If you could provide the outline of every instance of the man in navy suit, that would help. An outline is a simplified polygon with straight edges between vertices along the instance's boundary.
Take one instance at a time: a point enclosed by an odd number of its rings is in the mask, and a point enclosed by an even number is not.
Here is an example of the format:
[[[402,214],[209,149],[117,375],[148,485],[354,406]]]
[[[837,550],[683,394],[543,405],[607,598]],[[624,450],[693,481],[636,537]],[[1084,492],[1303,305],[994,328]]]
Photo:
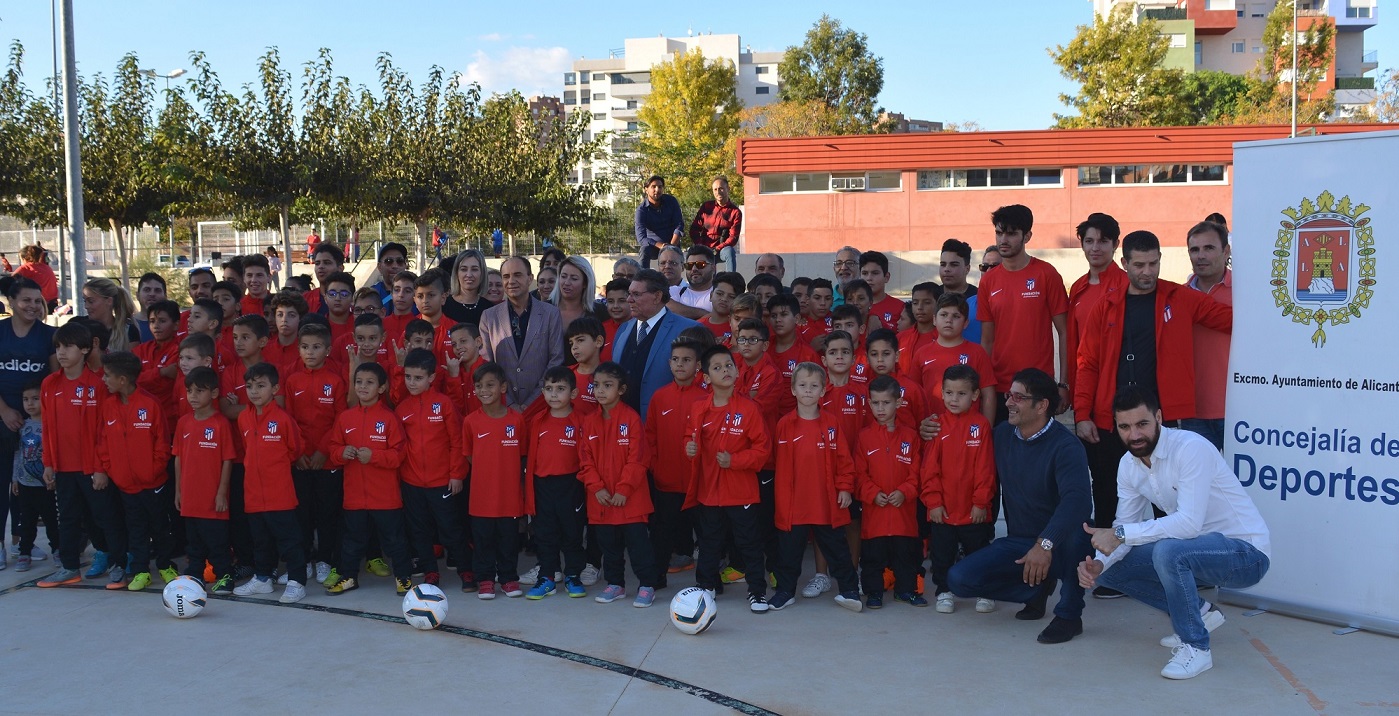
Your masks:
[[[665,309],[669,294],[667,280],[659,271],[644,269],[634,276],[628,291],[628,303],[633,317],[618,329],[612,349],[611,359],[623,366],[629,375],[628,388],[623,397],[625,402],[639,411],[644,421],[651,394],[672,380],[669,365],[671,343],[686,329],[700,324]]]

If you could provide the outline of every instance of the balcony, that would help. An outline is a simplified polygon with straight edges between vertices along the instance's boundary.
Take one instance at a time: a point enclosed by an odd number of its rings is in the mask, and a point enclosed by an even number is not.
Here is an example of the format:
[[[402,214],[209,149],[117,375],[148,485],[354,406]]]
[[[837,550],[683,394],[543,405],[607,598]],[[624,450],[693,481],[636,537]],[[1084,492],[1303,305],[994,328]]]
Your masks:
[[[1154,8],[1143,10],[1140,17],[1158,21],[1179,20],[1183,20],[1187,19],[1187,11],[1183,8]]]
[[[1187,0],[1185,10],[1186,18],[1195,21],[1195,35],[1224,35],[1234,30],[1237,26],[1238,18],[1232,3],[1222,3],[1211,0]],[[1209,9],[1213,7],[1222,9]]]
[[[1375,90],[1375,78],[1371,77],[1338,77],[1336,80],[1336,90]]]
[[[1362,55],[1361,72],[1367,72],[1375,70],[1378,68],[1378,51],[1376,50]]]
[[[1376,90],[1363,88],[1351,89],[1338,89],[1334,92],[1334,99],[1339,110],[1344,114],[1348,108],[1362,107],[1376,101]]]

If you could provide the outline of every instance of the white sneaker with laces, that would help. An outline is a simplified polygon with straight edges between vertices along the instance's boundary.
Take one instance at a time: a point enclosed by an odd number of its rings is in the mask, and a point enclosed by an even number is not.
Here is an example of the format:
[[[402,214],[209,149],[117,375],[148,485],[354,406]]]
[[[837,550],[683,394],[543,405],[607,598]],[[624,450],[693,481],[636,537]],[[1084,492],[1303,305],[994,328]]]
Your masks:
[[[1172,658],[1162,670],[1161,675],[1166,678],[1176,680],[1190,679],[1213,667],[1211,651],[1198,649],[1189,644],[1182,644],[1174,648]]]
[[[950,592],[943,592],[936,596],[935,610],[939,613],[950,614],[955,611],[955,602],[954,595]]]
[[[816,598],[831,590],[832,586],[830,578],[826,574],[818,573],[803,587],[801,594],[803,598]]]
[[[237,596],[248,596],[256,594],[269,594],[273,592],[272,580],[269,578],[261,578],[254,576],[242,585],[235,588],[233,593]]]
[[[331,569],[329,564],[324,562],[317,562],[315,565],[314,579],[316,583],[321,583],[327,580]]]
[[[988,598],[977,598],[975,608],[976,613],[988,613],[993,612],[996,608],[996,601]]]
[[[579,576],[581,583],[585,586],[591,586],[595,585],[600,577],[600,570],[595,566],[591,564],[587,564]]]
[[[1207,632],[1213,632],[1225,622],[1225,617],[1221,612],[1215,609],[1212,609],[1203,615],[1202,619]],[[1161,646],[1174,649],[1179,647],[1182,643],[1178,635],[1174,633],[1160,639]]]
[[[534,567],[520,575],[520,582],[526,584],[536,584],[538,581],[538,576],[540,572],[540,567],[537,563]]]
[[[304,586],[300,583],[294,580],[290,580],[279,599],[279,603],[289,604],[298,602],[305,598],[306,594]]]

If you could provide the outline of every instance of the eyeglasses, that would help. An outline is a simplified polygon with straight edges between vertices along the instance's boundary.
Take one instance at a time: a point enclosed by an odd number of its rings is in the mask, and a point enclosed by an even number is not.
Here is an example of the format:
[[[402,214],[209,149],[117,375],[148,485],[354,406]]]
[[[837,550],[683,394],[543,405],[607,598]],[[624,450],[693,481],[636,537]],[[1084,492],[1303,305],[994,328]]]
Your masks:
[[[330,298],[348,298],[352,295],[351,291],[344,289],[338,290],[326,290],[325,295]]]
[[[1007,404],[1018,404],[1026,402],[1036,402],[1039,400],[1033,396],[1020,393],[1011,392],[1006,394],[1005,400]]]
[[[372,307],[362,306],[352,308],[353,314],[358,315],[368,314],[372,313],[376,313],[378,309]]]
[[[986,263],[982,263],[978,265],[980,270],[983,274],[984,273],[1000,265],[999,263],[991,264]]]
[[[710,264],[704,261],[699,261],[695,262],[684,263],[684,268],[688,270],[702,270],[708,267]]]
[[[738,337],[734,339],[735,345],[754,345],[763,342],[766,340],[759,337],[750,336],[748,337]]]
[[[388,258],[380,259],[380,263],[388,265],[407,265],[407,258],[399,257],[397,258]]]
[[[857,262],[854,260],[847,260],[845,261],[837,260],[832,263],[835,268],[854,268],[857,266]]]

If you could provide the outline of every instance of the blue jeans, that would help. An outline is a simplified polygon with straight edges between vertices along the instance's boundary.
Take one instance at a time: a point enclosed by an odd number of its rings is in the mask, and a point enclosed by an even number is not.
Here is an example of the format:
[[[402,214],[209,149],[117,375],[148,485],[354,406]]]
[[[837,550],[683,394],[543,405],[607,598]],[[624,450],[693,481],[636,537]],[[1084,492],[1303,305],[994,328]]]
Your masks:
[[[1223,450],[1225,423],[1224,419],[1208,419],[1190,418],[1179,421],[1181,429],[1187,430],[1205,437],[1219,450]]]
[[[736,244],[718,250],[717,255],[717,262],[725,266],[724,271],[737,271],[737,267],[736,262],[738,253]]]
[[[1189,539],[1167,539],[1133,547],[1123,559],[1102,573],[1096,583],[1115,589],[1150,606],[1168,613],[1174,632],[1183,642],[1204,650],[1209,650],[1209,635],[1203,624],[1196,580],[1231,589],[1247,588],[1259,582],[1267,572],[1270,564],[1269,558],[1246,541],[1229,538],[1216,532]]]
[[[1055,616],[1067,619],[1080,619],[1084,606],[1084,590],[1078,583],[1076,567],[1089,552],[1088,536],[1080,531],[1064,545],[1056,546],[1045,582],[1037,586],[1027,585],[1023,579],[1023,565],[1014,563],[1038,543],[1038,539],[1018,537],[1003,537],[965,557],[948,571],[947,580],[951,592],[960,597],[983,597],[1010,602],[1027,603],[1033,601],[1043,590],[1052,591],[1056,578],[1060,583],[1060,599],[1054,610]]]

